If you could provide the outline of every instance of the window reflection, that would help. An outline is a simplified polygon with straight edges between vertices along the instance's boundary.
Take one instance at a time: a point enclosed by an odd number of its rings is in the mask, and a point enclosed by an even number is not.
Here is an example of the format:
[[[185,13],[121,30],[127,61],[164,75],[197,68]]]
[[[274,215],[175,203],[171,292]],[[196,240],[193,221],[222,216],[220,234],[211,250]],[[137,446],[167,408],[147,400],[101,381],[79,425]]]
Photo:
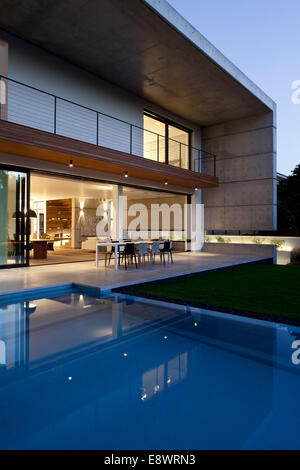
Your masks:
[[[6,343],[2,340],[0,340],[0,366],[6,365]]]
[[[160,365],[144,373],[142,377],[142,393],[141,400],[144,401],[151,399],[155,395],[159,393],[181,381],[184,380],[187,374],[188,358],[188,353],[184,352],[170,360],[166,363]]]

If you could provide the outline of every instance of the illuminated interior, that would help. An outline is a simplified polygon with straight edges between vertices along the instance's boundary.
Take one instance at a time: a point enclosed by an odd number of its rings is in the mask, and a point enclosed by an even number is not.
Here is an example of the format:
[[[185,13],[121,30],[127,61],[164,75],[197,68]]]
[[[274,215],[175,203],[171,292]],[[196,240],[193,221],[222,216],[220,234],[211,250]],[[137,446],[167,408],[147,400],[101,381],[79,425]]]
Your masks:
[[[149,159],[164,163],[168,163],[175,166],[187,169],[189,168],[189,147],[190,133],[180,127],[163,120],[155,116],[144,113],[144,156]]]

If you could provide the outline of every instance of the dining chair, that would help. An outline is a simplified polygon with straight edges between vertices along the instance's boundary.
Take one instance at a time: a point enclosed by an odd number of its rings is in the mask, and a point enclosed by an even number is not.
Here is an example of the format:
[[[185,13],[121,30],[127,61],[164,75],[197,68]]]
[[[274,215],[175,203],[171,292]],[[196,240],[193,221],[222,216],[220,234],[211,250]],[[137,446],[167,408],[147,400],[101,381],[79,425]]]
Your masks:
[[[148,261],[149,263],[150,259],[150,254],[148,250],[148,243],[141,243],[139,244],[138,259],[140,265],[142,258],[145,263],[145,259],[147,255]]]
[[[127,261],[131,259],[131,263],[133,263],[133,257],[135,262],[136,268],[138,268],[135,247],[134,243],[126,243],[123,251],[119,253],[119,262],[122,260],[126,261],[125,262],[125,268],[127,271]]]
[[[152,244],[149,252],[151,257],[151,261],[154,263],[155,263],[155,259],[156,255],[159,255],[160,257],[161,262],[162,260],[162,256],[160,248],[160,243],[158,242],[153,242]]]
[[[113,246],[110,247],[108,246],[109,249],[110,250],[105,252],[105,266],[107,266],[107,262],[108,260],[108,265],[110,265],[111,259],[113,255],[114,253],[115,255],[115,247]],[[118,243],[118,240],[111,240],[112,243]],[[120,246],[118,246],[118,250],[120,254]]]
[[[172,247],[172,242],[170,241],[164,241],[163,246],[164,247],[160,249],[161,255],[163,257],[164,265],[165,263],[165,254],[169,254],[167,255],[170,256],[172,264],[173,264]]]

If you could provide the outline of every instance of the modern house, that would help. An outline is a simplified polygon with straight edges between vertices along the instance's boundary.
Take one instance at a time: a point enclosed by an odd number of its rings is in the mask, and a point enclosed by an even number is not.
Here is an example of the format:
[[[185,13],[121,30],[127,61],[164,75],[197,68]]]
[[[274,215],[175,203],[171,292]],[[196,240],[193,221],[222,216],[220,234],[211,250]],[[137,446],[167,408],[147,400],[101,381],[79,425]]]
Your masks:
[[[276,229],[276,104],[225,57],[164,0],[78,0],[68,1],[2,0],[0,6],[0,87],[1,93],[0,124],[0,267],[26,266],[42,256],[40,240],[47,240],[47,247],[58,256],[68,248],[72,254],[77,250],[83,255],[94,250],[97,225],[103,216],[96,212],[100,203],[115,211],[112,220],[114,238],[128,237],[131,204],[176,204],[190,211],[181,231],[172,225],[169,235],[173,240],[184,243],[184,250],[202,250],[205,230],[235,230],[248,231]],[[164,235],[163,220],[156,228],[159,236]],[[127,195],[127,207],[122,203]]]

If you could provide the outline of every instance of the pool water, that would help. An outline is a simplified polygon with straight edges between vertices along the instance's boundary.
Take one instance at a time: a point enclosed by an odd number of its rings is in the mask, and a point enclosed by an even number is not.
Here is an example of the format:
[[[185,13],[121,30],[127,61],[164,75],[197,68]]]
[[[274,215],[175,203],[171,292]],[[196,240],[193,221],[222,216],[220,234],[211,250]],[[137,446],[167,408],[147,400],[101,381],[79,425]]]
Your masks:
[[[291,347],[293,342],[300,339],[300,328],[264,322],[203,310],[165,304],[113,293],[98,298],[78,290],[66,290],[40,299],[37,295],[0,306],[0,449],[249,449],[300,449],[300,365],[294,365],[291,358],[294,351]]]

